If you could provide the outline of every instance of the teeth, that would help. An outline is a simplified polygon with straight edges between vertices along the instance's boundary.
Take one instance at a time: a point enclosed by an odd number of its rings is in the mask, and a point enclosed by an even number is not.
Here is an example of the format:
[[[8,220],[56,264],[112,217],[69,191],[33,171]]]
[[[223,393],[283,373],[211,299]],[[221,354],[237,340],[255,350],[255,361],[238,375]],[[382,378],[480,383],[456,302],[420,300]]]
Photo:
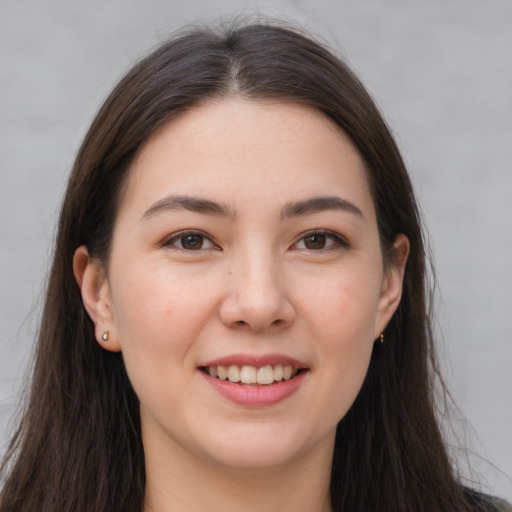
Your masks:
[[[234,383],[239,382],[240,382],[240,370],[238,366],[234,365],[230,365],[228,368],[227,374],[229,381]]]
[[[267,366],[261,367],[258,369],[257,376],[257,380],[258,384],[271,384],[274,380],[274,371],[272,367],[273,366],[268,365]]]
[[[241,366],[235,365],[223,366],[225,365],[214,366],[210,366],[206,369],[210,376],[235,383],[267,385],[284,380],[288,380],[298,374],[299,369],[288,365],[284,366],[279,364],[274,366],[269,365],[258,367],[247,365]]]
[[[218,378],[222,380],[226,380],[228,377],[227,367],[221,365],[217,367],[218,373]],[[211,368],[213,367],[210,367],[210,371],[211,373]]]
[[[253,384],[257,382],[257,372],[255,367],[251,366],[243,366],[240,373],[240,381],[246,384]]]

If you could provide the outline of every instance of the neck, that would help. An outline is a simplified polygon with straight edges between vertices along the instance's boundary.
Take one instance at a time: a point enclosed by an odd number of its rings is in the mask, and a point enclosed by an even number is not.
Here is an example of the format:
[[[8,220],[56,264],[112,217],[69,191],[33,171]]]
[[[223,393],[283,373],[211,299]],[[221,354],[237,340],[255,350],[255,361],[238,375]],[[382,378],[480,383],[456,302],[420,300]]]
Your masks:
[[[248,469],[225,467],[210,461],[200,460],[175,444],[164,449],[156,443],[145,444],[146,470],[146,487],[144,512],[202,512],[206,510],[221,510],[225,512],[233,512],[242,510],[246,512],[288,512],[300,510],[311,512],[331,512],[329,488],[332,454],[334,438],[330,438],[296,460],[279,467]]]

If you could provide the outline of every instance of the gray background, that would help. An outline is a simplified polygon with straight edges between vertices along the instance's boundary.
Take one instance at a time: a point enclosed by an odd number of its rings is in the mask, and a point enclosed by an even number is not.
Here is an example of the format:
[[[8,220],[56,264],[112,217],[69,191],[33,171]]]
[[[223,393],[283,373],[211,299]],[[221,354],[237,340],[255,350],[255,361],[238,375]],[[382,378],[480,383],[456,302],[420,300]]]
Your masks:
[[[209,20],[235,11],[244,14],[256,11],[297,22],[340,48],[380,104],[401,146],[419,194],[434,249],[439,284],[438,311],[442,360],[455,400],[468,423],[457,413],[455,427],[458,432],[466,431],[472,452],[471,461],[486,488],[512,500],[512,205],[512,2],[508,0],[353,1],[337,0],[283,0],[271,2],[191,0],[187,2],[167,1],[12,1],[0,0],[0,451],[4,450],[38,321],[40,298],[50,254],[54,227],[65,180],[79,143],[101,100],[133,61],[184,23]]]

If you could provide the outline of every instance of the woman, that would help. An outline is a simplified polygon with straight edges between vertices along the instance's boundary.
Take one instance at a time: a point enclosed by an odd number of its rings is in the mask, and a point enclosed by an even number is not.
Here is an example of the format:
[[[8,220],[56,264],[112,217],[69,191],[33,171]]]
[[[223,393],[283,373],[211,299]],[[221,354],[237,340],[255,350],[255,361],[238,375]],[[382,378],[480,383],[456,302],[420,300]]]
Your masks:
[[[134,66],[110,95],[95,119],[78,154],[65,197],[38,344],[31,395],[3,470],[9,467],[0,503],[0,511],[32,510],[157,511],[175,510],[440,511],[498,510],[499,505],[461,486],[451,466],[435,416],[434,385],[438,376],[429,320],[424,250],[420,222],[409,178],[392,137],[368,93],[348,68],[321,46],[295,31],[266,25],[252,25],[226,31],[200,30],[177,37]]]

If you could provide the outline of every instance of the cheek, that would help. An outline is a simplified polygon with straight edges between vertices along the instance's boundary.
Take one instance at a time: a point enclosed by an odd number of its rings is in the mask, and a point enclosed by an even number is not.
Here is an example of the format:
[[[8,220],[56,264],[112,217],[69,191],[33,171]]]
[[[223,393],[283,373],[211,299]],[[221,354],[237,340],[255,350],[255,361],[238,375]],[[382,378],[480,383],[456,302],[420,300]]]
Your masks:
[[[165,265],[153,267],[141,265],[119,266],[116,275],[112,275],[113,289],[112,295],[114,307],[116,327],[127,371],[135,388],[145,388],[160,377],[168,381],[177,373],[172,368],[192,367],[194,363],[192,356],[194,344],[203,328],[211,319],[215,309],[215,299],[203,283],[181,277],[168,271]]]
[[[358,273],[332,280],[325,287],[310,295],[308,300],[303,302],[301,307],[308,321],[306,322],[309,336],[315,343],[318,358],[316,364],[318,371],[324,373],[321,382],[322,388],[317,394],[325,401],[324,406],[331,411],[333,421],[337,422],[345,415],[358,394],[367,372],[374,343],[374,333],[379,294],[378,279],[365,282]]]
[[[146,338],[151,344],[169,343],[171,339],[179,340],[186,333],[204,321],[205,313],[211,306],[212,298],[204,282],[198,282],[169,271],[165,265],[152,266],[141,264],[120,266],[121,271],[113,278],[113,299],[116,322],[120,335],[121,343],[125,340],[139,341]]]
[[[311,336],[325,340],[319,345],[328,352],[344,350],[357,351],[363,343],[372,343],[380,296],[380,279],[378,275],[371,279],[368,271],[364,277],[363,271],[337,275],[333,273],[329,279],[316,286],[309,286],[301,292],[300,307],[312,328]]]
[[[113,298],[116,327],[127,372],[134,389],[143,406],[152,411],[158,411],[164,402],[171,407],[180,408],[182,394],[175,391],[185,388],[193,374],[189,370],[194,368],[193,349],[200,333],[206,323],[210,321],[212,310],[212,297],[205,293],[200,293],[198,286],[163,271],[143,272],[135,269],[117,273],[118,280],[114,275]],[[130,276],[124,279],[119,279],[122,275]]]

